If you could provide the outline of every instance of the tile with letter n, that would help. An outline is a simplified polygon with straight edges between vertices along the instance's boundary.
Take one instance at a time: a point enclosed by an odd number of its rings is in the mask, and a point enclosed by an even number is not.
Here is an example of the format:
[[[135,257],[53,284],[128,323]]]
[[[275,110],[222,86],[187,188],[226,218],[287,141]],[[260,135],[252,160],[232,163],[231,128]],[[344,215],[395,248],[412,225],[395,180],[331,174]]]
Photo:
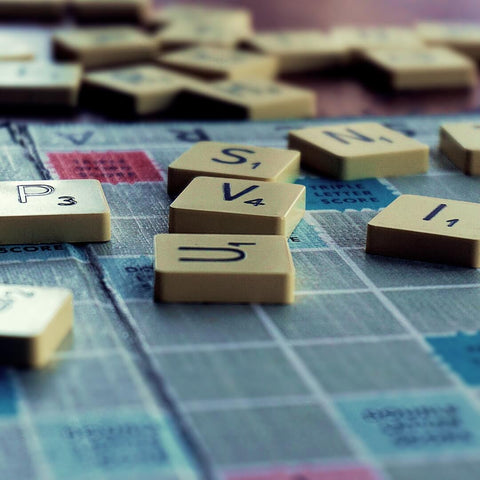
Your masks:
[[[252,303],[272,303],[287,304],[294,302],[295,272],[292,258],[285,237],[274,235],[220,235],[198,234],[160,234],[155,236],[155,277],[154,282],[155,300],[163,302]]]
[[[67,2],[64,0],[0,0],[0,19],[23,19],[25,18],[39,20],[51,20],[60,18],[65,11]]]
[[[121,21],[132,22],[132,21],[141,22],[145,21],[149,12],[150,0],[70,0],[69,2],[76,18],[83,21],[100,21],[117,22]]]
[[[9,285],[0,285],[0,363],[4,364],[37,367],[42,367],[48,362],[53,353],[73,326],[73,300],[72,293],[67,289]]]
[[[253,77],[268,78],[272,78],[276,76],[278,63],[275,57],[261,54],[218,47],[197,46],[188,49],[177,51],[160,56],[157,61],[162,66],[169,68],[207,80],[224,79],[239,79]]]
[[[81,68],[74,64],[56,64],[45,62],[12,62],[0,62],[0,105],[19,106],[27,106],[31,108],[36,105],[46,105],[58,107],[73,107],[77,105],[81,79]]]
[[[225,80],[203,85],[199,84],[192,87],[188,87],[186,93],[182,96],[183,100],[178,106],[178,114],[192,116],[197,115],[201,118],[223,118],[259,120],[278,119],[308,118],[315,116],[316,102],[315,92],[309,89],[294,86],[268,79],[244,79],[240,80]]]
[[[169,165],[168,172],[168,194],[176,197],[196,176],[207,176],[227,178],[242,178],[250,180],[277,182],[294,182],[300,173],[300,155],[298,151],[288,150],[275,148],[216,142],[204,141],[196,144]]]
[[[102,242],[110,240],[110,210],[100,183],[96,180],[39,180],[37,181],[9,182],[0,182],[0,244],[14,244],[76,242]]]
[[[129,63],[137,63],[154,59],[157,53],[158,41],[152,36],[146,34],[139,29],[131,27],[90,27],[58,31],[54,34],[52,39],[55,58],[59,60],[67,60],[80,62],[86,69]]]
[[[226,179],[211,177],[196,177],[170,206],[169,225],[169,231],[175,233],[225,233],[279,235],[289,236],[305,214],[305,186],[285,183],[264,182],[240,179]]]
[[[441,125],[440,134],[440,151],[453,163],[466,174],[475,176],[480,175],[480,122],[465,122],[461,123],[449,123]]]
[[[480,268],[480,204],[475,203],[412,195],[401,195],[385,209],[372,219],[368,224],[366,246],[367,253],[434,262],[444,263],[476,268]]]
[[[376,123],[357,123],[319,126],[289,132],[289,148],[301,151],[301,161],[304,166],[317,171],[322,174],[341,180],[351,180],[364,178],[409,175],[427,172],[429,164],[429,147],[416,140]]]
[[[369,76],[378,85],[383,85],[396,90],[416,90],[454,88],[471,88],[477,83],[476,67],[474,62],[462,54],[446,48],[436,47],[420,47],[413,49],[400,48],[396,49],[371,49],[363,52],[363,58],[373,70]]]
[[[126,67],[106,69],[88,73],[84,76],[82,88],[82,98],[88,105],[111,114],[146,115],[162,111],[169,107],[184,87],[193,81],[191,78],[153,65],[141,64]]]

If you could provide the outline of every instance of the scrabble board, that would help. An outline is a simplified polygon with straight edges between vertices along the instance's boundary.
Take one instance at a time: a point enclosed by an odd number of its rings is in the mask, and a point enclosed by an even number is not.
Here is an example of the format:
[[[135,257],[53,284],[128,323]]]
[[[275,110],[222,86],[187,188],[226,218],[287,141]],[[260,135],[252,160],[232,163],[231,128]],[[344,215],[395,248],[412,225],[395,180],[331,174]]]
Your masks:
[[[95,178],[102,183],[112,214],[112,242],[91,244],[0,245],[0,277],[2,283],[64,287],[74,291],[75,327],[48,367],[43,370],[0,369],[0,479],[74,479],[373,480],[475,479],[480,465],[480,334],[480,270],[368,255],[364,252],[367,222],[401,193],[479,202],[480,178],[466,176],[438,152],[439,125],[454,121],[480,121],[478,114],[370,118],[431,146],[429,174],[393,178],[338,181],[304,173],[298,181],[307,187],[307,214],[288,240],[296,268],[296,303],[287,306],[180,304],[162,304],[153,302],[153,235],[168,232],[167,167],[195,142],[208,140],[285,148],[289,130],[346,120],[215,123],[86,123],[4,122],[0,129],[0,173],[3,181]]]

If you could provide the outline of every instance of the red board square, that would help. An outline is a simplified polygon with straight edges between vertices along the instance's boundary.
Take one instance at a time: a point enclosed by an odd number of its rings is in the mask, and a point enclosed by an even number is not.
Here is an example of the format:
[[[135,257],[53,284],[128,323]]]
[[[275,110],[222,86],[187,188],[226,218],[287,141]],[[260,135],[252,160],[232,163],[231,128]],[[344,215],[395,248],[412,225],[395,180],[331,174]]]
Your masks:
[[[50,166],[57,172],[59,179],[96,179],[103,183],[109,183],[113,184],[122,183],[151,182],[164,181],[161,173],[144,151],[115,151],[93,152],[77,152],[63,152],[47,153],[50,162]]]

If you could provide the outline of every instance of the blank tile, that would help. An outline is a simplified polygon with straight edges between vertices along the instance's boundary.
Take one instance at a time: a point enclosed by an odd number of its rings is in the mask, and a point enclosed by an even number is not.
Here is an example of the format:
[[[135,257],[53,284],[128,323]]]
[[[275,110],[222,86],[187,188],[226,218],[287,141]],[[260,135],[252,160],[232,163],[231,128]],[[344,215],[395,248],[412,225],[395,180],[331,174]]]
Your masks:
[[[213,177],[196,177],[170,206],[169,223],[169,232],[174,233],[226,233],[249,234],[278,235],[289,236],[305,214],[305,186],[286,183],[263,182],[239,179],[225,179]]]
[[[186,152],[168,166],[168,194],[176,197],[196,176],[206,176],[228,178],[241,178],[251,180],[273,182],[293,182],[300,175],[300,154],[296,151],[275,148],[205,141],[196,143]]]
[[[16,18],[51,19],[55,19],[59,17],[64,13],[66,5],[66,0],[0,0],[0,18]]]
[[[37,367],[42,367],[48,362],[53,353],[71,329],[73,324],[73,297],[71,291],[66,289],[10,285],[0,285],[0,362],[4,364]]]
[[[367,253],[458,265],[479,268],[480,264],[480,233],[478,227],[478,218],[480,214],[480,204],[467,202],[414,195],[401,195],[368,223],[366,246]]]
[[[158,59],[158,63],[162,66],[176,70],[206,80],[233,79],[254,78],[258,77],[263,78],[273,78],[277,73],[277,59],[271,56],[226,48],[201,46],[190,48],[161,55]]]
[[[144,64],[120,68],[108,69],[89,73],[84,76],[83,91],[85,101],[96,106],[95,107],[110,113],[145,115],[163,111],[170,106],[183,88],[193,80],[179,74],[151,65]]]
[[[476,83],[477,78],[475,65],[468,57],[447,48],[435,47],[421,47],[413,49],[372,49],[364,52],[363,59],[375,69],[375,75],[371,75],[375,82],[383,82],[390,87],[397,90],[414,90],[473,87]]]
[[[292,303],[294,299],[295,273],[292,260],[285,237],[274,235],[203,235],[181,234],[161,234],[155,236],[155,300],[166,302],[256,303]]]
[[[137,63],[154,59],[157,54],[158,46],[158,41],[152,36],[145,34],[141,30],[130,27],[97,27],[93,28],[82,28],[63,30],[54,34],[52,39],[55,58],[62,60],[73,60],[79,62],[87,69],[129,63]]]
[[[314,91],[266,79],[245,79],[241,80],[229,80],[217,82],[207,85],[198,85],[187,89],[189,95],[185,96],[181,109],[190,116],[194,115],[203,118],[236,118],[256,120],[304,118],[314,117],[316,107],[316,97]]]
[[[333,37],[316,30],[284,30],[286,31],[259,32],[244,42],[252,50],[276,57],[279,64],[279,73],[286,74],[313,71],[345,63],[348,59],[348,52],[344,43]]]
[[[21,61],[32,60],[35,56],[35,49],[30,45],[22,40],[21,35],[12,35],[5,33],[0,33],[0,61]]]
[[[151,0],[69,0],[71,7],[76,18],[80,20],[95,21],[131,21],[141,22],[145,21],[151,6]]]
[[[416,28],[418,34],[425,44],[433,46],[443,46],[450,47],[476,60],[480,59],[480,24],[463,22],[462,23],[452,22],[420,22]]]
[[[449,123],[441,125],[440,134],[440,151],[447,156],[452,163],[453,163],[467,175],[480,175],[480,122],[470,122],[468,123]]]
[[[0,104],[15,106],[31,106],[45,105],[63,107],[73,107],[77,105],[81,79],[81,68],[77,65],[28,62],[0,62]]]
[[[0,182],[0,229],[2,233],[0,239],[0,244],[9,244],[75,242],[102,242],[110,240],[110,211],[100,184],[97,180],[42,180],[38,181],[10,182]]]
[[[361,123],[341,124],[308,128],[289,132],[289,148],[300,150],[302,164],[323,174],[342,180],[351,180],[363,178],[408,175],[422,173],[428,171],[429,147],[398,132],[385,127],[375,122]]]

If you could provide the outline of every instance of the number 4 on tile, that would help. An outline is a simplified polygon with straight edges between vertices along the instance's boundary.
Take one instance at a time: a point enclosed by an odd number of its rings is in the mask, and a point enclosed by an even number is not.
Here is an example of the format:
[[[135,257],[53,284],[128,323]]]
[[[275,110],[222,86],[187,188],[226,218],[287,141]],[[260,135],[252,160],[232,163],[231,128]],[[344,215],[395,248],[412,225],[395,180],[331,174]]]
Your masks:
[[[432,220],[437,214],[447,207],[447,205],[442,203],[443,204],[440,204],[433,210],[427,215],[423,218],[423,220],[428,221]],[[448,228],[449,227],[453,227],[458,221],[459,223],[459,219],[449,219],[451,220],[446,220]]]

